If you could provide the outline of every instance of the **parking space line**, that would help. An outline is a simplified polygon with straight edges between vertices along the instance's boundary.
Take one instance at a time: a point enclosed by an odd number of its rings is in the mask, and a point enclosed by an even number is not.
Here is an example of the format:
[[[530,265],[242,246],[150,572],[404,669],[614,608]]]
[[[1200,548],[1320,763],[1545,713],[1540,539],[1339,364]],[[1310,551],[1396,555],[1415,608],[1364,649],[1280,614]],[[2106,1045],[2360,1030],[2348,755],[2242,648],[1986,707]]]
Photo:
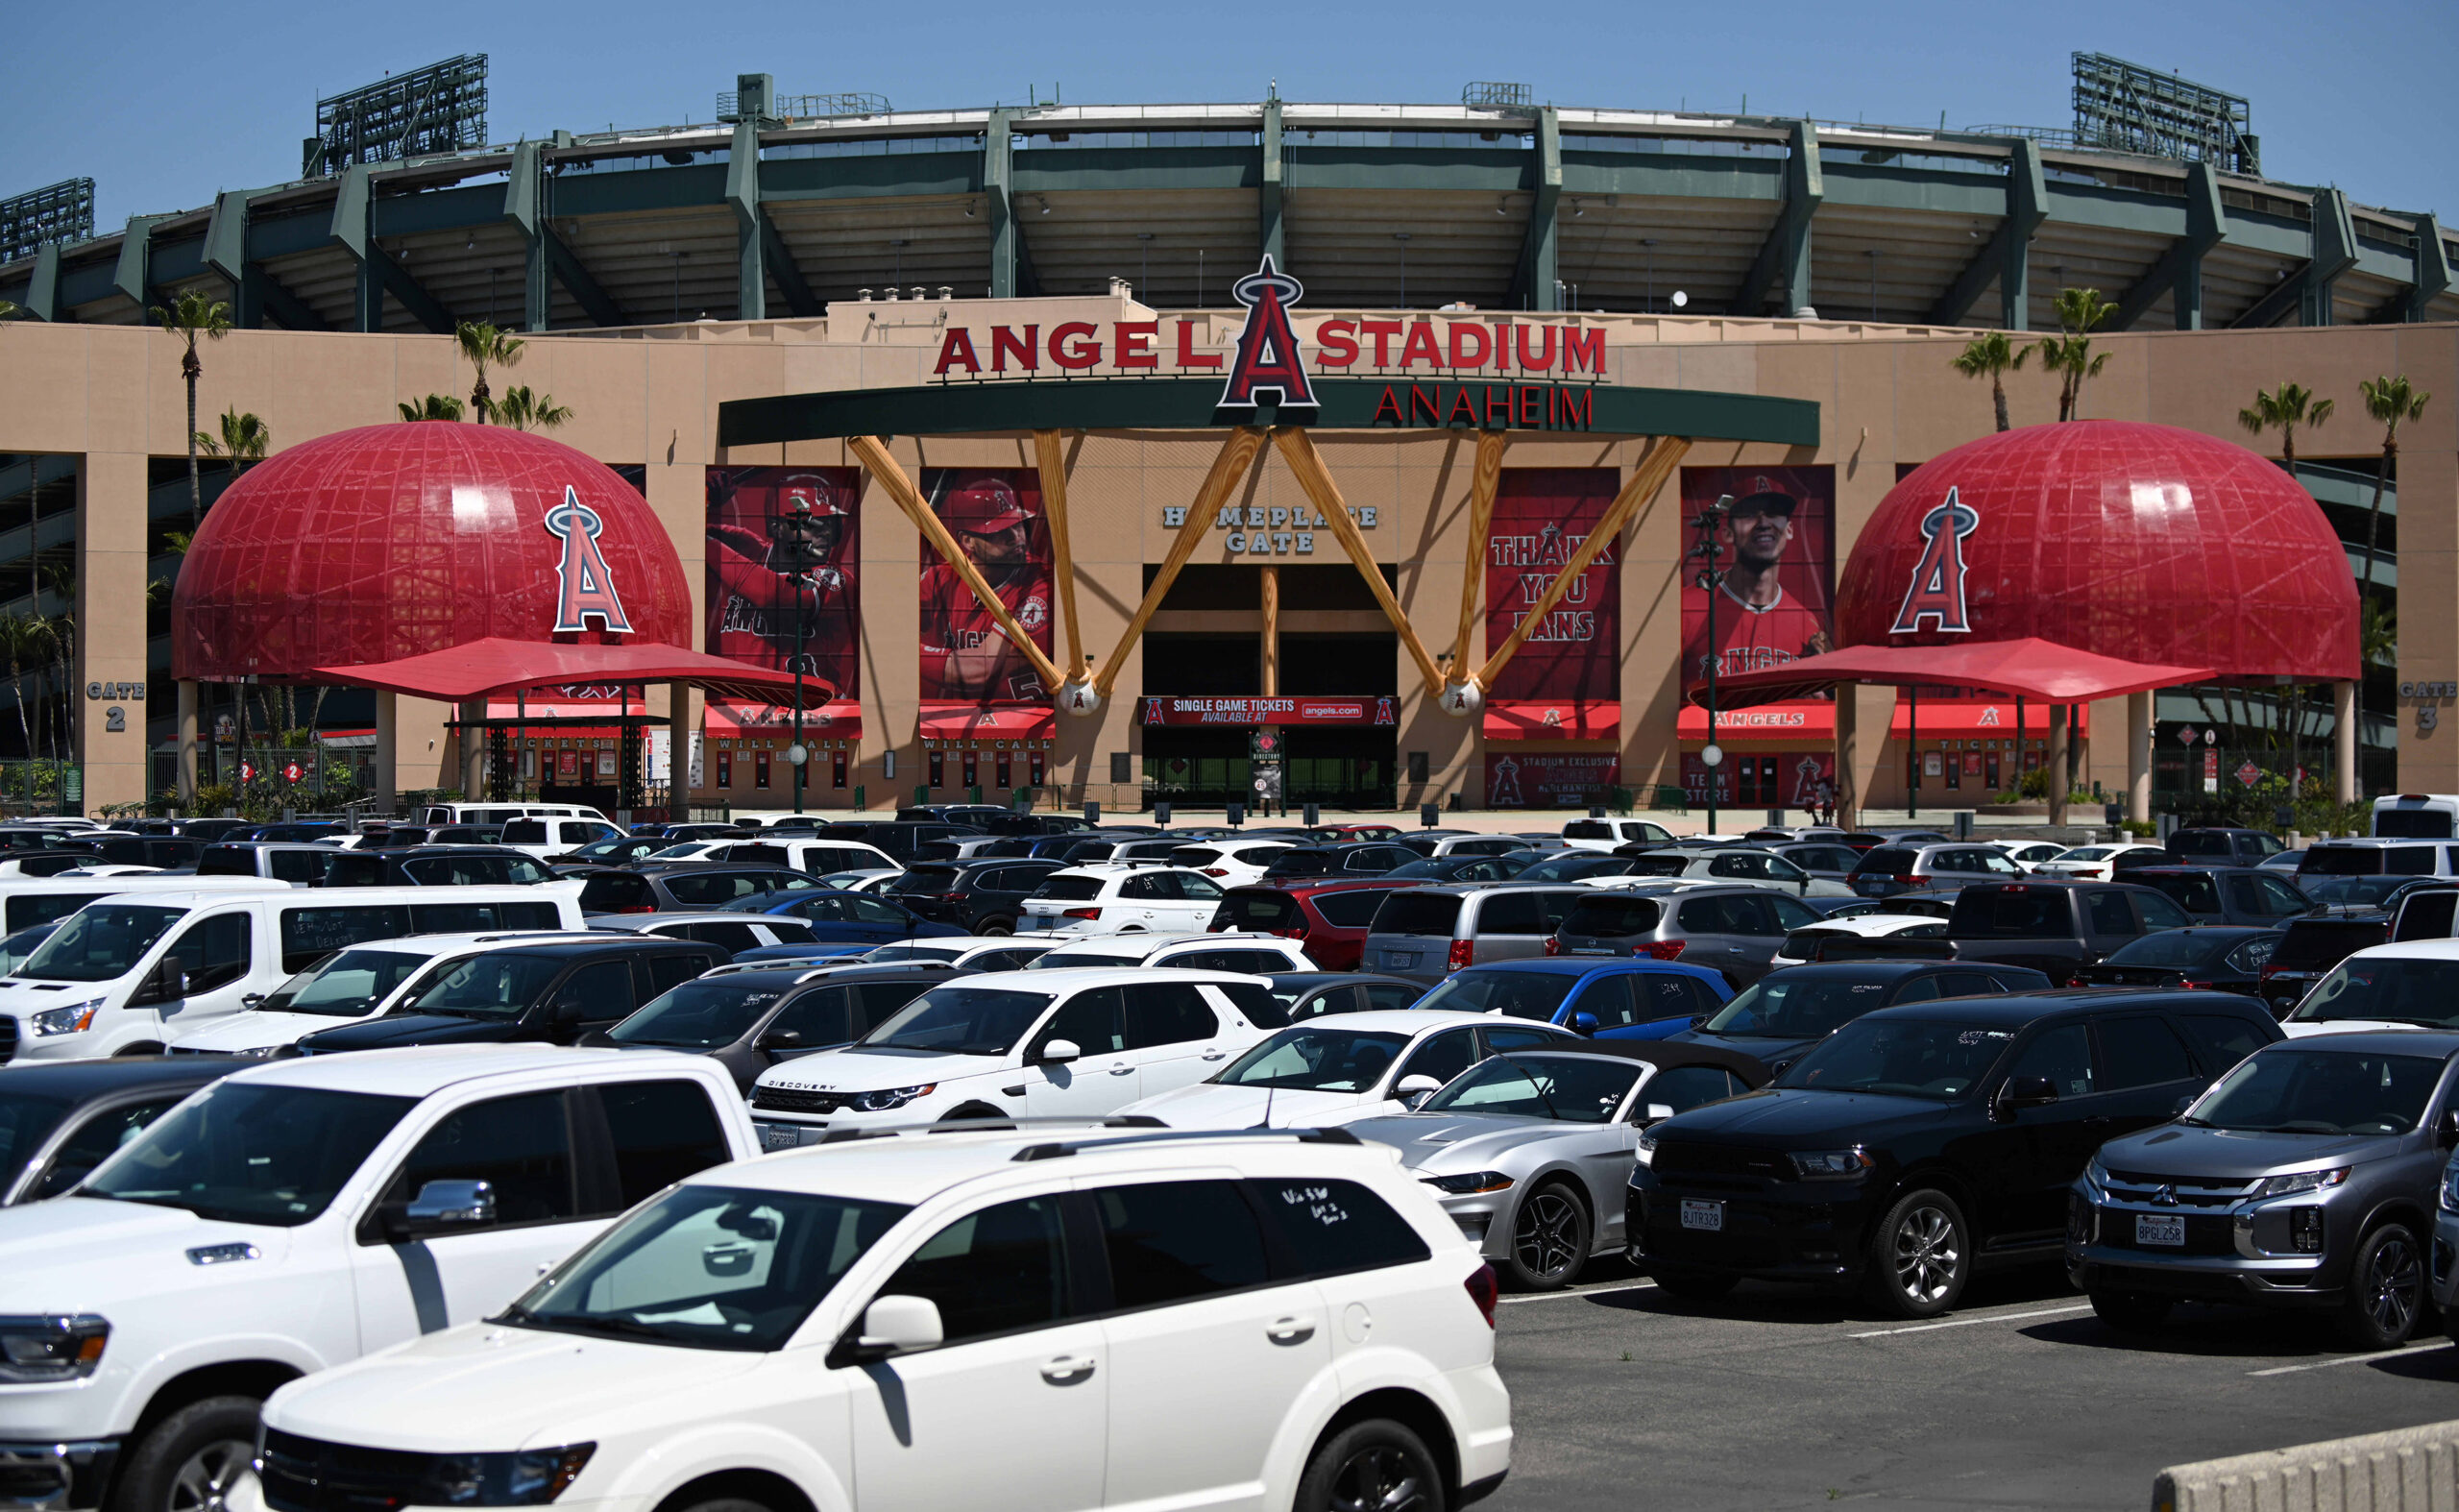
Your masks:
[[[2090,1310],[2090,1304],[2086,1304],[2012,1313],[2002,1313],[1854,1333],[1848,1336],[1858,1339],[1890,1336],[1985,1324],[2039,1318]]]
[[[2349,1355],[2325,1360],[2271,1368],[2248,1373],[2250,1378],[2273,1377],[2390,1358],[2448,1347],[2448,1340],[2435,1340],[2427,1343],[2410,1345],[2400,1349]]]
[[[1625,1282],[1600,1284],[1586,1288],[1573,1288],[1551,1292],[1522,1295],[1502,1298],[1500,1302],[1505,1305],[1570,1298],[1652,1288],[1658,1284],[1652,1280]]]

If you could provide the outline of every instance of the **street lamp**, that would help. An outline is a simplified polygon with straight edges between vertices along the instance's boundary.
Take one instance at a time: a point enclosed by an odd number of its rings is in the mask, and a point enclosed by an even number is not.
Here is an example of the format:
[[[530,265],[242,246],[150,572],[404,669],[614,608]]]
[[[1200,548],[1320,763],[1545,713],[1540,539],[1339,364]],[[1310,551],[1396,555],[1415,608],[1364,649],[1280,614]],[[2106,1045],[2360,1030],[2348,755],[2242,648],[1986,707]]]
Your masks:
[[[807,631],[807,591],[811,586],[809,575],[809,534],[813,522],[813,504],[808,497],[796,496],[782,523],[789,549],[789,573],[794,606],[794,634],[791,665],[794,680],[791,742],[785,755],[793,774],[794,814],[806,813],[804,789],[809,752],[803,742],[805,643]]]
[[[1716,782],[1724,752],[1716,742],[1716,672],[1720,657],[1716,642],[1716,600],[1723,573],[1717,565],[1722,546],[1719,536],[1735,500],[1729,494],[1720,496],[1688,523],[1697,537],[1689,556],[1706,563],[1696,581],[1707,595],[1707,632],[1706,704],[1708,716],[1708,744],[1700,755],[1708,770],[1707,796],[1707,834],[1715,835],[1716,818]]]

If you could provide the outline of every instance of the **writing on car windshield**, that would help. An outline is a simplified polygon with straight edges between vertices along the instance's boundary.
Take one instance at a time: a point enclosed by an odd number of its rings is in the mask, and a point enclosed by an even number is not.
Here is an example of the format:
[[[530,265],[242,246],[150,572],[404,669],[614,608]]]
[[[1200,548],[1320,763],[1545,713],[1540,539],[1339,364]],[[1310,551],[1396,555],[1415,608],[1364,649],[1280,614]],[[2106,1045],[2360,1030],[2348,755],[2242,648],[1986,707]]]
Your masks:
[[[2442,1028],[2459,1027],[2459,961],[2392,957],[2355,957],[2342,963],[2312,990],[2290,1016],[2291,1021],[2381,1020]]]

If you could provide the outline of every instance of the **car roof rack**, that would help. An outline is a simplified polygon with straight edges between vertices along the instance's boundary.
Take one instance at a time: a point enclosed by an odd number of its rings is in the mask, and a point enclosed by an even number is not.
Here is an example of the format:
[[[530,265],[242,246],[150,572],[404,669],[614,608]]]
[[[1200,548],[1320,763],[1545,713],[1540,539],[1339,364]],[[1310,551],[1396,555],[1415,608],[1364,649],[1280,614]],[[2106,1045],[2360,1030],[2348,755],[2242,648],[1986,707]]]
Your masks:
[[[1110,1137],[1031,1145],[1017,1151],[1011,1159],[1019,1163],[1070,1157],[1085,1151],[1130,1145],[1231,1138],[1286,1137],[1300,1142],[1356,1146],[1362,1142],[1345,1128],[1320,1129],[1173,1130],[1164,1128],[1156,1133],[1138,1133]]]
[[[1146,1114],[1113,1114],[1097,1116],[1004,1117],[946,1120],[932,1124],[871,1129],[840,1128],[828,1130],[808,1148],[834,1144],[957,1134],[1029,1132],[1037,1129],[1100,1129],[1160,1130],[1168,1128],[1156,1116]]]

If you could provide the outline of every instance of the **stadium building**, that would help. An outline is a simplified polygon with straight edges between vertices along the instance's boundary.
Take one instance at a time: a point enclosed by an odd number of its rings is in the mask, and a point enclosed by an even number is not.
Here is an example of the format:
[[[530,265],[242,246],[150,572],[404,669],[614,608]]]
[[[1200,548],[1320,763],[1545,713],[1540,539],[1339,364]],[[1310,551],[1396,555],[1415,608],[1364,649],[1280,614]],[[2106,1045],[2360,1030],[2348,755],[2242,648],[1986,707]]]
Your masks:
[[[378,150],[328,110],[298,179],[81,238],[20,241],[0,291],[27,314],[0,331],[0,616],[74,613],[73,662],[0,685],[0,749],[74,760],[88,808],[178,785],[183,742],[227,779],[245,680],[176,686],[169,592],[190,516],[180,341],[143,324],[186,289],[230,302],[237,330],[201,346],[198,429],[229,408],[261,417],[280,451],[473,387],[453,329],[485,320],[529,338],[519,366],[490,374],[572,410],[555,436],[638,486],[690,582],[698,650],[808,670],[834,692],[805,724],[813,805],[1036,790],[1114,809],[1246,795],[1265,732],[1282,751],[1285,798],[1344,806],[1550,805],[1673,787],[1749,810],[1791,804],[1821,778],[1885,805],[1979,806],[2049,756],[2048,714],[1965,689],[1860,690],[1839,732],[1834,703],[1782,702],[1719,723],[1716,769],[1692,683],[1831,645],[1839,573],[1887,494],[1921,464],[1995,430],[1990,388],[1949,364],[1982,331],[2055,332],[2059,289],[2095,287],[2115,305],[2078,417],[2172,426],[2271,451],[2236,422],[2257,389],[2294,381],[2338,402],[2332,422],[2298,432],[2295,473],[2361,573],[2373,524],[2375,597],[2399,604],[2398,660],[2339,695],[2283,674],[2072,711],[2080,780],[2189,805],[2245,764],[2335,766],[2344,788],[2459,791],[2459,734],[2435,727],[2459,687],[2459,312],[2451,238],[2433,218],[2260,177],[2253,138],[1967,130],[1535,105],[1497,89],[1457,106],[1256,103],[896,110],[855,98],[783,98],[746,75],[711,125],[574,133],[490,147],[471,120]],[[651,686],[678,802],[786,807],[790,737],[776,709]],[[299,700],[399,789],[465,784],[453,708],[353,689]],[[501,774],[587,787],[610,731],[576,705],[523,706]],[[1250,366],[1264,280],[1318,403],[1262,382],[1245,409],[1224,384]],[[2381,427],[2364,419],[2357,381],[2398,373],[2443,398],[2407,427],[2374,516]],[[2029,366],[2004,378],[2015,426],[2055,421],[2058,384]],[[1709,535],[1729,569],[1713,646],[1695,551]],[[1442,690],[1510,646],[1472,706],[1446,710]],[[2192,608],[2202,585],[2140,581],[2131,591]],[[2427,591],[2394,599],[2402,561]]]

